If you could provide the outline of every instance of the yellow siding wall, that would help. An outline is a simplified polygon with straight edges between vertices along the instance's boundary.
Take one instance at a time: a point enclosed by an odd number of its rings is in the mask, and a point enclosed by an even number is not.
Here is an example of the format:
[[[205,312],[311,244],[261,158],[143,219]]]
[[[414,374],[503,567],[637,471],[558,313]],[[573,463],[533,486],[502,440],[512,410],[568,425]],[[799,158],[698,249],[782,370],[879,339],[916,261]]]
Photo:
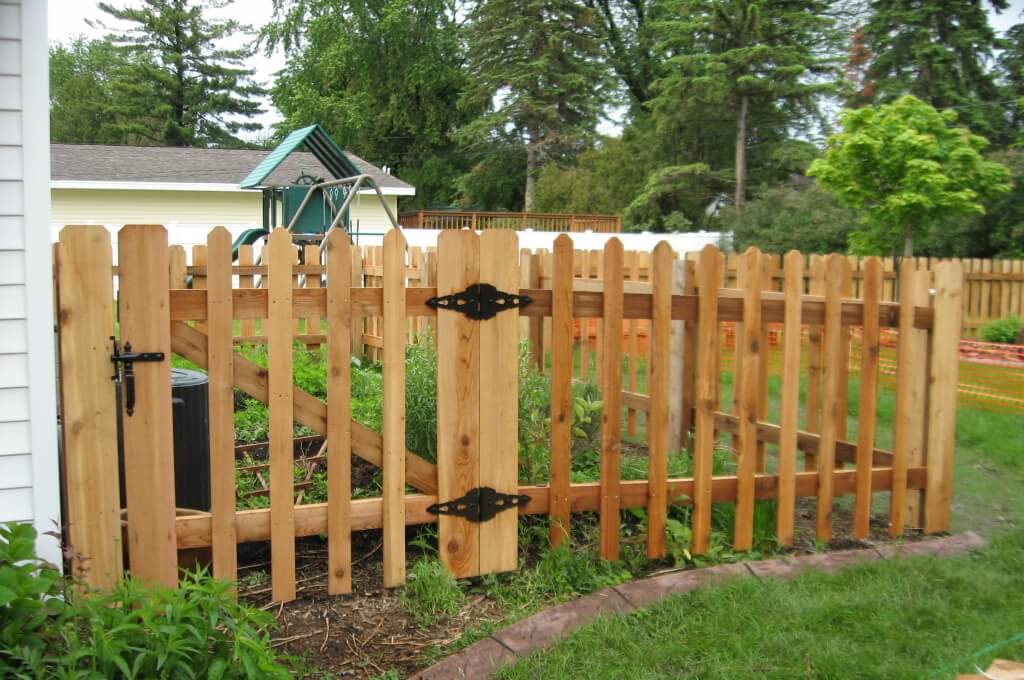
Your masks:
[[[72,224],[94,224],[119,225],[132,223],[183,224],[241,226],[250,224],[261,226],[262,194],[256,191],[222,192],[148,190],[51,189],[51,222],[57,225]],[[385,212],[375,196],[362,195],[355,197],[350,213],[363,232],[384,232],[391,226]],[[391,210],[397,212],[397,196],[384,196]]]
[[[218,225],[260,224],[262,200],[260,192],[220,192],[141,190],[51,189],[51,222],[59,224],[76,224],[177,223]]]

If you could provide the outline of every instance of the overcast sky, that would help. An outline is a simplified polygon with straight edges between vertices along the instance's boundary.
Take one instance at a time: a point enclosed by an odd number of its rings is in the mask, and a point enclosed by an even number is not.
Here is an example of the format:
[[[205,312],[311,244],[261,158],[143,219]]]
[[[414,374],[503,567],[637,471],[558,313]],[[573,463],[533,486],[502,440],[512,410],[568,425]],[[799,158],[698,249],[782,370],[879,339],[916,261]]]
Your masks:
[[[101,29],[92,28],[85,22],[106,17],[91,0],[49,0],[49,13],[48,28],[50,40],[65,41],[78,35],[100,37],[106,32]],[[217,13],[250,24],[257,28],[269,21],[272,16],[272,0],[241,0],[221,10]],[[267,86],[271,83],[275,72],[284,66],[284,56],[278,53],[268,58],[261,53],[253,58],[252,65],[255,69],[257,79]],[[998,15],[991,11],[993,26],[1001,32],[1018,22],[1024,9],[1024,0],[1011,0],[1010,9]],[[280,120],[280,116],[268,102],[264,106],[269,110],[256,120],[267,127]],[[619,126],[607,121],[600,126],[602,133],[614,133]],[[114,5],[129,5],[131,0],[111,0]]]

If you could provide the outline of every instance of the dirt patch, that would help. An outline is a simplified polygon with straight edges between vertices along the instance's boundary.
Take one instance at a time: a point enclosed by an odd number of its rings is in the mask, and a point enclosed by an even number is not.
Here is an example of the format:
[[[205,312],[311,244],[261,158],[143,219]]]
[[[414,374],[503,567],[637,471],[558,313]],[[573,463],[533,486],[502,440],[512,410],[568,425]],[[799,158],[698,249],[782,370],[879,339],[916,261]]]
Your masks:
[[[402,604],[398,589],[383,589],[380,531],[366,531],[353,533],[353,593],[349,596],[330,596],[326,589],[326,542],[314,537],[297,541],[297,600],[283,605],[271,602],[268,544],[247,544],[240,555],[240,594],[245,600],[274,614],[281,625],[274,642],[276,650],[305,659],[304,666],[345,678],[374,678],[393,668],[404,678],[438,660],[438,652],[458,641],[467,629],[505,618],[506,614],[498,604],[481,594],[470,593],[459,613],[422,628]],[[787,554],[815,552],[815,499],[798,499],[794,546]],[[864,548],[891,541],[887,531],[887,517],[872,517],[870,540],[862,542],[839,537],[828,546],[830,550]],[[852,525],[852,512],[838,506],[833,513],[834,534],[838,537],[849,536]],[[576,517],[574,539],[585,540],[584,526],[591,517]],[[666,562],[651,562],[648,573],[665,572]],[[410,564],[421,555],[412,545],[408,555]],[[919,532],[906,532],[905,541],[921,539]],[[307,669],[303,677],[318,678],[320,674]]]

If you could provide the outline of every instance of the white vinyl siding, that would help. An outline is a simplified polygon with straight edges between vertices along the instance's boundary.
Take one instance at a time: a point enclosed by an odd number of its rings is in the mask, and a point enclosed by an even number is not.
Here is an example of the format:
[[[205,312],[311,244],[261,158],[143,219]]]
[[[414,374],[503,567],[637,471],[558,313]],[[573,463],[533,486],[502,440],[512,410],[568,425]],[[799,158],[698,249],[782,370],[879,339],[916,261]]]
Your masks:
[[[0,521],[33,521],[40,533],[54,529],[60,521],[58,458],[57,451],[52,300],[48,186],[49,181],[46,0],[22,3],[17,0],[0,0]],[[39,555],[59,565],[61,548],[52,537],[40,537]]]

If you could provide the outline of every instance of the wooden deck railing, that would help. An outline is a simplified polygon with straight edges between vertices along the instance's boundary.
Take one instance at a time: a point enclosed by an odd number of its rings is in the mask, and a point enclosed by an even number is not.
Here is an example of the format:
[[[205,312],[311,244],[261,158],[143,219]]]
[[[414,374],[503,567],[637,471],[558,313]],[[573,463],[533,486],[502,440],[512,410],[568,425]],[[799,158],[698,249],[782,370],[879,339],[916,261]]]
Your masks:
[[[400,225],[404,228],[445,229],[473,229],[477,230],[498,229],[531,230],[557,232],[582,232],[586,231],[616,233],[621,232],[621,219],[618,215],[561,214],[526,212],[483,212],[433,211],[422,210],[403,213],[399,216]]]

